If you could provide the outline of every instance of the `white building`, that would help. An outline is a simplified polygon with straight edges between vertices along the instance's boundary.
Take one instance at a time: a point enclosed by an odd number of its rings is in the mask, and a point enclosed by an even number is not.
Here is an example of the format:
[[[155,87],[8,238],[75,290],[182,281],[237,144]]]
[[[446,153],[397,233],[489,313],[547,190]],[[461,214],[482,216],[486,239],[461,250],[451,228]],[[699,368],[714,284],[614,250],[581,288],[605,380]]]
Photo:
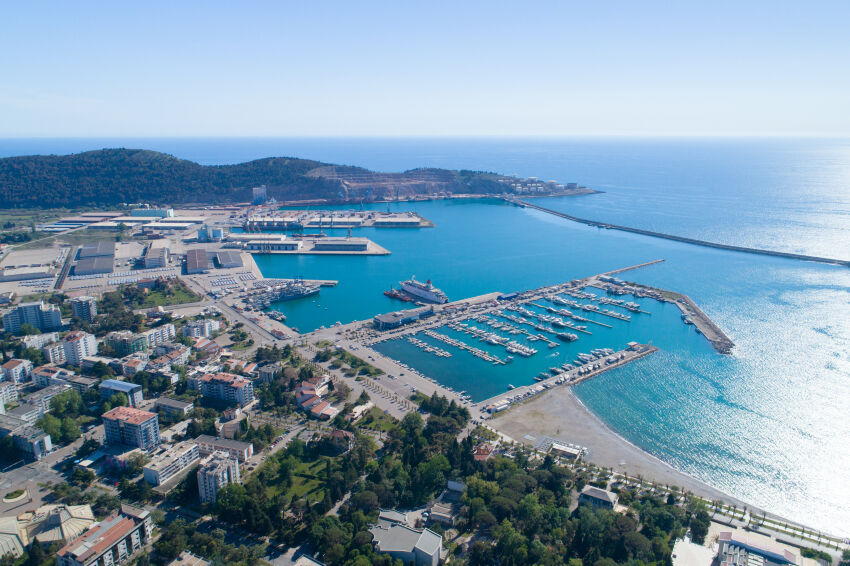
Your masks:
[[[56,553],[58,566],[113,566],[128,562],[135,553],[143,549],[151,540],[153,527],[149,511],[122,505],[121,513],[116,513],[106,518],[81,536],[75,539]]]
[[[146,338],[148,348],[153,348],[158,345],[171,341],[176,335],[175,326],[169,323],[152,329],[141,334]]]
[[[88,296],[82,296],[73,298],[69,301],[70,303],[73,316],[85,321],[89,323],[93,322],[97,314],[96,298]]]
[[[42,350],[48,362],[61,365],[66,363],[75,366],[80,366],[84,358],[97,354],[97,343],[96,339],[93,335],[80,331],[74,331],[68,333],[60,342],[45,346]]]
[[[200,501],[204,503],[215,503],[217,492],[226,485],[233,483],[241,483],[241,480],[238,461],[225,451],[216,451],[202,459],[197,472]]]
[[[168,448],[161,448],[158,453],[154,454],[150,462],[144,466],[143,471],[145,481],[155,486],[161,485],[199,460],[200,454],[198,445],[191,441],[182,441]]]
[[[19,383],[29,381],[32,374],[33,366],[31,361],[23,359],[12,359],[0,366],[2,370],[2,381],[7,381],[13,383]]]
[[[221,325],[219,320],[209,319],[192,320],[182,327],[182,335],[190,337],[200,337],[209,338],[212,334],[220,329]]]
[[[21,329],[22,325],[29,324],[41,331],[53,331],[61,328],[61,311],[56,305],[46,304],[42,301],[36,302],[22,303],[15,308],[3,315],[3,326],[5,331],[13,333],[18,333]]]

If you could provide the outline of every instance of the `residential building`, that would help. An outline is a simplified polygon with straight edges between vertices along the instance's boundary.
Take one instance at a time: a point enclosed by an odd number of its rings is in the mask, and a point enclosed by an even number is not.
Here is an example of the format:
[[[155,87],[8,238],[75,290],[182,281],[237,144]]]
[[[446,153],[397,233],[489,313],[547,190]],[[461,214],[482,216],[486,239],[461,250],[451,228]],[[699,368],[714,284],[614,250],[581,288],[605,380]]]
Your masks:
[[[219,400],[230,403],[234,403],[243,406],[253,401],[254,397],[253,392],[253,386],[251,381],[236,375],[227,373],[219,373],[215,374],[206,374],[198,378],[192,380],[202,396]]]
[[[11,359],[0,366],[2,370],[2,381],[14,383],[22,383],[30,380],[34,366],[30,360],[22,359]]]
[[[578,501],[579,504],[589,504],[595,507],[613,510],[618,501],[618,497],[615,493],[591,486],[585,486],[579,496]]]
[[[39,460],[52,451],[53,447],[51,438],[45,431],[31,426],[27,426],[12,434],[13,443],[18,450],[26,457],[32,460]]]
[[[4,383],[0,383],[0,406],[16,401],[19,396],[18,389],[15,384],[3,382]],[[0,412],[5,413],[5,409],[3,407]]]
[[[112,514],[85,533],[68,544],[57,552],[57,566],[111,566],[128,562],[132,556],[150,542],[152,534],[152,522],[149,511],[122,505],[121,512]]]
[[[72,316],[76,317],[89,323],[93,322],[97,315],[97,309],[96,298],[89,296],[81,296],[73,298],[69,301],[71,306]]]
[[[415,529],[401,523],[381,518],[377,524],[369,529],[373,536],[373,544],[377,552],[384,553],[401,560],[405,564],[413,564],[417,566],[435,566],[439,564],[443,541],[442,536],[428,529]]]
[[[181,441],[168,448],[160,448],[157,453],[153,455],[149,463],[144,466],[143,473],[145,481],[154,486],[158,486],[166,482],[199,460],[200,456],[198,445],[191,441]]]
[[[23,398],[23,402],[34,405],[40,408],[42,415],[50,411],[50,401],[55,396],[70,390],[72,388],[66,383],[58,383],[43,388],[28,395]]]
[[[215,451],[204,458],[198,467],[197,476],[200,500],[204,503],[215,503],[217,492],[226,485],[233,483],[241,483],[240,473],[238,460],[225,451]]]
[[[48,544],[56,542],[67,542],[80,536],[95,522],[95,518],[89,505],[68,505],[60,504],[42,506],[33,511],[28,511],[15,516],[0,518],[0,557],[9,554],[15,557],[22,556],[25,548],[33,542],[37,541],[42,544]]]
[[[193,409],[195,405],[191,402],[182,401],[166,397],[160,397],[156,400],[155,405],[156,409],[162,411],[167,414],[181,416],[188,415]]]
[[[60,329],[62,325],[60,308],[55,305],[46,304],[42,301],[37,302],[21,303],[15,308],[3,315],[3,326],[5,331],[13,333],[19,333],[23,324],[29,324],[40,331],[52,331]]]
[[[182,333],[184,336],[209,338],[212,334],[220,329],[221,325],[219,321],[214,319],[202,319],[190,321],[182,327]]]
[[[143,400],[143,394],[142,387],[137,384],[111,379],[107,379],[100,383],[99,387],[101,400],[108,400],[117,393],[121,393],[127,396],[130,407],[138,407]]]
[[[198,444],[202,456],[206,456],[218,451],[222,451],[227,453],[241,463],[244,463],[252,457],[254,452],[252,443],[245,442],[221,438],[217,438],[207,435],[200,435],[193,440]]]
[[[104,344],[114,352],[117,356],[122,357],[134,353],[146,350],[148,347],[148,340],[146,336],[135,334],[128,330],[110,332],[104,339]]]
[[[106,444],[121,444],[135,447],[148,451],[156,447],[160,442],[158,416],[154,413],[129,407],[117,407],[102,415],[105,430]]]
[[[57,364],[67,364],[75,366],[80,366],[84,358],[97,354],[97,342],[95,336],[82,331],[72,331],[65,335],[62,340],[57,343],[45,346],[42,350],[49,362]]]
[[[170,323],[156,327],[141,334],[146,338],[147,348],[153,348],[156,346],[169,342],[175,338],[176,334],[174,325]]]
[[[258,372],[258,376],[260,381],[268,383],[271,383],[275,378],[283,369],[283,365],[279,362],[274,362],[272,363],[267,363],[264,365],[259,367]]]
[[[126,377],[130,377],[138,372],[146,369],[148,364],[147,354],[143,352],[138,352],[136,353],[111,363],[110,366],[114,368],[122,375]]]
[[[34,404],[26,402],[23,402],[6,412],[6,416],[17,419],[25,425],[30,426],[34,425],[44,414],[41,404]]]
[[[68,383],[68,380],[75,375],[73,371],[51,365],[45,365],[35,368],[32,372],[32,379],[35,386],[41,388],[47,387],[53,385]]]
[[[81,396],[87,392],[92,388],[98,385],[99,381],[97,378],[94,378],[76,375],[72,375],[66,379],[67,384],[79,392]]]
[[[23,337],[21,341],[26,348],[41,348],[48,344],[56,342],[59,340],[59,335],[55,332],[49,332],[47,333],[37,334]]]

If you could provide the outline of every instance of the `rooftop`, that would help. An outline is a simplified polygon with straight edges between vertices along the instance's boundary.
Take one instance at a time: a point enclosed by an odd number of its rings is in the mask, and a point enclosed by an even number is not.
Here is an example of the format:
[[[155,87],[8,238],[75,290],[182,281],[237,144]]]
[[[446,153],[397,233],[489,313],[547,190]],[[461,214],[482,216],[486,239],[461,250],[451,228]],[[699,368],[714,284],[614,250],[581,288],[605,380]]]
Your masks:
[[[152,418],[156,418],[156,414],[146,411],[129,407],[122,407],[113,408],[102,416],[105,419],[114,420],[118,420],[129,424],[140,425]]]
[[[100,385],[101,388],[106,388],[128,393],[141,390],[141,386],[137,384],[111,379],[105,379]],[[126,362],[126,364],[130,364],[133,360]]]

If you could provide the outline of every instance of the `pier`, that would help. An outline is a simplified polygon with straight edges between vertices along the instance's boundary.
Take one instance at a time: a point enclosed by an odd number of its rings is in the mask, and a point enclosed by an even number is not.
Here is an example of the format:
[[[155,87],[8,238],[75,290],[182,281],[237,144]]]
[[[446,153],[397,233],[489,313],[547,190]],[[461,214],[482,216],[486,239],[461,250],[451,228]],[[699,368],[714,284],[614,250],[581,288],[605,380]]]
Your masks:
[[[564,385],[573,386],[611,370],[619,368],[631,362],[657,352],[658,348],[653,346],[636,344],[624,350],[618,351],[576,368],[567,370],[554,375],[550,378],[531,385],[527,385],[515,388],[507,392],[476,403],[472,406],[494,414],[498,413],[514,404],[525,401],[548,390],[557,385]]]
[[[731,251],[791,259],[846,266],[850,268],[850,260],[845,260],[770,250],[725,244],[659,232],[581,218],[534,204],[529,202],[509,197],[501,197],[504,201],[521,207],[534,209],[575,222],[596,227],[616,230],[706,247]]]

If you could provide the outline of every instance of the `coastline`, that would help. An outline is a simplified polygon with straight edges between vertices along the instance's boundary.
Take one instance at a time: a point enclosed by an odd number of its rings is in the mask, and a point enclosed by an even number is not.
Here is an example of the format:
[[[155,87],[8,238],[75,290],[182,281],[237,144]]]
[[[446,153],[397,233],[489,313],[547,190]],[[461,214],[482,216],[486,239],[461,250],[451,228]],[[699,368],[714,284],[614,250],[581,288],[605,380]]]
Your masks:
[[[627,440],[612,429],[582,402],[571,387],[558,387],[512,408],[487,422],[488,425],[522,443],[529,444],[534,442],[523,437],[529,435],[538,438],[548,436],[584,446],[588,449],[586,459],[599,466],[607,467],[634,477],[641,477],[661,484],[674,485],[711,500],[721,500],[731,504],[752,506],[678,469]],[[551,415],[559,415],[555,420]]]

